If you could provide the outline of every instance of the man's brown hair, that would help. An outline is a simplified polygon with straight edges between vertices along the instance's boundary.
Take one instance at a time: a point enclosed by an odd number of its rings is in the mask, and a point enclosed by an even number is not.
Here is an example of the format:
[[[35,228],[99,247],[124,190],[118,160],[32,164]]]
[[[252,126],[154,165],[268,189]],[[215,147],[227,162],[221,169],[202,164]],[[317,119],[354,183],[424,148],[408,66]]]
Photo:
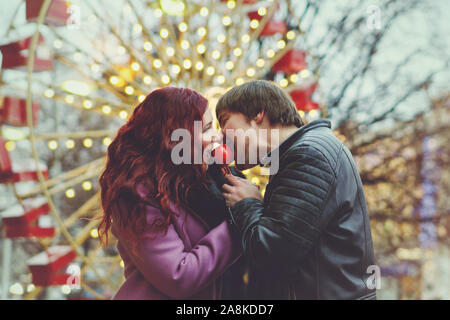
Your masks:
[[[294,103],[288,94],[277,85],[269,81],[263,80],[254,80],[231,89],[220,98],[216,106],[216,115],[221,125],[221,116],[226,112],[242,113],[250,120],[263,110],[267,116],[271,125],[279,124],[283,126],[295,125],[296,127],[300,127],[304,125]]]

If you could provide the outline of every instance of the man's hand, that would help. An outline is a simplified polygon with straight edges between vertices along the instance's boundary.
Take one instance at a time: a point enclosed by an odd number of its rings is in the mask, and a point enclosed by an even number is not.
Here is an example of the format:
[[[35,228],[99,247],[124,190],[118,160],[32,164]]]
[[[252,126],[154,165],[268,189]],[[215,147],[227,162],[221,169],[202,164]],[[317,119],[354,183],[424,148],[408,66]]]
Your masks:
[[[226,175],[227,182],[229,183],[222,186],[223,191],[222,193],[225,199],[227,207],[230,207],[241,200],[248,198],[255,198],[264,201],[258,187],[247,180],[242,178],[231,175]]]

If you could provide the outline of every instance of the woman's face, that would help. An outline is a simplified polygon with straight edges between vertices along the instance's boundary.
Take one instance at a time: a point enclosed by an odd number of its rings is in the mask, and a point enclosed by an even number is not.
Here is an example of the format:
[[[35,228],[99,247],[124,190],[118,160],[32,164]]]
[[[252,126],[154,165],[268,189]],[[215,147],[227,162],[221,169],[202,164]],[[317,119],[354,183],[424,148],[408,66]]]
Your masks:
[[[217,142],[221,142],[220,141],[222,137],[219,131],[216,130],[213,126],[213,117],[208,107],[204,114],[202,120],[202,136],[201,134],[202,149],[210,151],[213,146],[213,143]]]

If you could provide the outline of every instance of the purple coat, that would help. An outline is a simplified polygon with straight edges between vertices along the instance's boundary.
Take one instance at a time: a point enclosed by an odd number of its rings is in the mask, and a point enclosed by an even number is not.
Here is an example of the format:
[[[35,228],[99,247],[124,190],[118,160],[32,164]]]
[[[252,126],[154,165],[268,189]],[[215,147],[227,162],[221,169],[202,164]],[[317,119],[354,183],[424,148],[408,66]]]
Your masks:
[[[156,237],[152,231],[147,231],[139,241],[136,248],[137,255],[132,253],[130,240],[122,235],[116,225],[112,224],[112,233],[118,240],[117,248],[124,262],[124,271],[125,281],[113,297],[114,300],[136,299],[220,299],[222,286],[221,277],[224,271],[238,259],[241,254],[238,242],[232,240],[226,220],[210,231],[204,221],[198,216],[183,210],[174,210],[179,214],[174,217],[166,233],[158,233],[156,239],[148,239]],[[162,213],[157,207],[146,206],[148,224],[156,217],[163,217]]]

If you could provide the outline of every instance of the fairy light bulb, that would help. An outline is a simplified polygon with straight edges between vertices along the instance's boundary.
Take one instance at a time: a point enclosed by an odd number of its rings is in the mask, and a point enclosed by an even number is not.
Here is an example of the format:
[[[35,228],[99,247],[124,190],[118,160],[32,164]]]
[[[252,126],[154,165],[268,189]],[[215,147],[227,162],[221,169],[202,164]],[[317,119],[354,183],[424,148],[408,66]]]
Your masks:
[[[119,112],[119,117],[123,119],[126,119],[128,115],[128,112],[123,110]]]
[[[292,83],[296,83],[298,80],[298,76],[297,74],[294,74],[290,75],[289,79]]]
[[[91,148],[93,145],[93,140],[91,138],[87,138],[83,140],[83,143],[84,147],[89,148]]]
[[[185,22],[181,22],[178,26],[179,31],[182,32],[186,32],[188,30],[188,26]]]
[[[111,108],[109,105],[103,105],[102,108],[102,112],[105,114],[110,114],[112,109]]]
[[[170,57],[174,56],[175,52],[174,48],[170,47],[167,47],[166,52],[166,54]]]
[[[67,198],[74,198],[75,196],[75,190],[71,188],[70,188],[66,190],[65,194]]]
[[[63,43],[60,39],[56,39],[55,41],[54,39],[53,46],[56,49],[61,49],[63,45]]]
[[[250,40],[250,36],[249,34],[245,34],[241,37],[241,41],[244,43],[248,43]]]
[[[82,184],[82,188],[86,191],[88,191],[92,189],[92,183],[89,181],[84,181]]]
[[[175,74],[176,74],[180,73],[181,69],[179,65],[172,65],[171,67],[171,71]]]
[[[226,69],[228,70],[232,70],[234,67],[234,63],[231,61],[227,61],[225,65]]]
[[[267,9],[264,7],[260,7],[257,12],[258,12],[258,15],[263,16],[265,16],[267,13]]]
[[[65,102],[69,104],[72,104],[74,101],[74,97],[71,95],[67,95],[65,98]]]
[[[138,97],[138,101],[141,102],[145,100],[145,95],[139,95]]]
[[[206,73],[209,75],[214,75],[215,71],[215,68],[213,66],[209,66],[206,70]]]
[[[69,149],[73,149],[75,146],[75,141],[71,139],[68,139],[65,143],[66,148]]]
[[[153,67],[157,69],[159,69],[162,65],[162,63],[160,59],[154,59],[152,65],[153,63]]]
[[[292,30],[291,30],[286,33],[286,37],[288,40],[292,40],[294,39],[296,35],[294,31]]]
[[[162,17],[163,13],[161,9],[159,8],[158,8],[154,10],[154,13],[155,17],[160,18]]]
[[[212,58],[216,60],[218,60],[220,58],[221,54],[219,50],[213,50],[212,53]]]
[[[166,39],[168,37],[169,33],[167,29],[166,28],[162,28],[160,31],[160,35],[162,39]]]
[[[288,80],[284,78],[280,80],[279,83],[281,87],[287,87],[288,84]]]
[[[273,58],[275,55],[275,51],[272,49],[268,49],[266,53],[267,57],[269,58]]]
[[[51,150],[56,150],[58,148],[58,144],[56,140],[50,140],[48,143],[48,148]]]
[[[287,43],[283,40],[279,40],[277,43],[277,47],[280,49],[281,49],[285,48],[286,44]]]
[[[225,16],[222,18],[222,22],[224,26],[229,26],[231,23],[231,18],[229,16]]]
[[[53,97],[55,93],[54,90],[53,90],[50,88],[46,89],[44,92],[44,96],[48,98],[52,98]]]
[[[252,77],[256,74],[254,73],[256,73],[254,68],[248,68],[246,72],[247,76]]]
[[[233,51],[233,54],[236,56],[241,56],[242,54],[242,49],[238,47],[239,48],[235,48]]]
[[[189,41],[185,40],[183,40],[182,39],[181,44],[182,49],[187,50],[190,46],[190,45]]]
[[[150,85],[152,83],[152,79],[149,75],[145,75],[147,76],[144,76],[143,81],[146,85]]]
[[[201,70],[205,67],[204,66],[203,62],[200,61],[196,63],[195,68],[200,71]]]
[[[265,63],[264,59],[260,58],[258,60],[257,58],[256,65],[259,69],[260,68],[264,67]]]
[[[224,43],[226,39],[226,36],[223,34],[219,34],[217,37],[217,41],[220,43]]]
[[[131,69],[135,71],[137,71],[141,68],[140,67],[139,63],[135,62],[134,61],[131,65]]]
[[[110,137],[105,137],[102,142],[105,146],[109,146],[111,144],[112,140]]]
[[[144,41],[143,47],[145,51],[151,51],[153,47],[151,43],[152,42],[147,41],[145,43]]]
[[[311,74],[311,72],[307,69],[305,69],[300,72],[300,77],[304,79],[309,77]]]
[[[92,64],[91,67],[91,71],[95,73],[98,73],[100,70],[100,66],[97,64]]]
[[[138,34],[140,34],[142,32],[142,28],[143,29],[141,24],[136,24],[134,25],[133,26],[133,31]]]
[[[170,83],[170,77],[167,75],[163,75],[161,78],[162,83],[166,85]]]
[[[259,21],[255,19],[254,19],[250,21],[250,28],[254,29],[258,28],[259,24]]]
[[[7,141],[5,144],[5,148],[7,151],[11,151],[15,150],[16,146],[16,143],[13,141]]]
[[[251,177],[251,182],[257,185],[259,185],[260,181],[261,180],[257,177],[253,177],[252,179]]]
[[[117,85],[119,82],[119,78],[116,76],[112,76],[109,78],[109,82],[113,85]]]
[[[205,27],[201,27],[197,30],[197,34],[201,37],[205,36],[207,32],[206,28]]]
[[[183,62],[183,66],[185,69],[189,69],[192,67],[192,63],[191,60],[187,59],[186,58]]]
[[[235,82],[237,84],[235,85],[240,85],[244,83],[244,79],[242,78],[237,78]]]
[[[90,232],[90,236],[93,238],[98,238],[99,234],[98,235],[98,230],[95,228],[93,228]]]
[[[206,7],[202,7],[200,10],[200,15],[204,17],[208,16],[209,12],[208,8]]]
[[[128,95],[132,95],[134,92],[134,88],[131,86],[126,86],[124,91],[126,91],[124,92]]]
[[[203,44],[199,44],[197,47],[197,52],[201,54],[205,53],[206,49],[205,45]]]
[[[83,107],[86,109],[91,109],[93,106],[93,104],[91,100],[84,100],[83,103]]]
[[[232,0],[231,0],[227,2],[227,7],[230,9],[234,9],[236,5],[236,2]]]
[[[225,77],[222,75],[218,75],[216,79],[219,84],[223,84],[225,81]]]

